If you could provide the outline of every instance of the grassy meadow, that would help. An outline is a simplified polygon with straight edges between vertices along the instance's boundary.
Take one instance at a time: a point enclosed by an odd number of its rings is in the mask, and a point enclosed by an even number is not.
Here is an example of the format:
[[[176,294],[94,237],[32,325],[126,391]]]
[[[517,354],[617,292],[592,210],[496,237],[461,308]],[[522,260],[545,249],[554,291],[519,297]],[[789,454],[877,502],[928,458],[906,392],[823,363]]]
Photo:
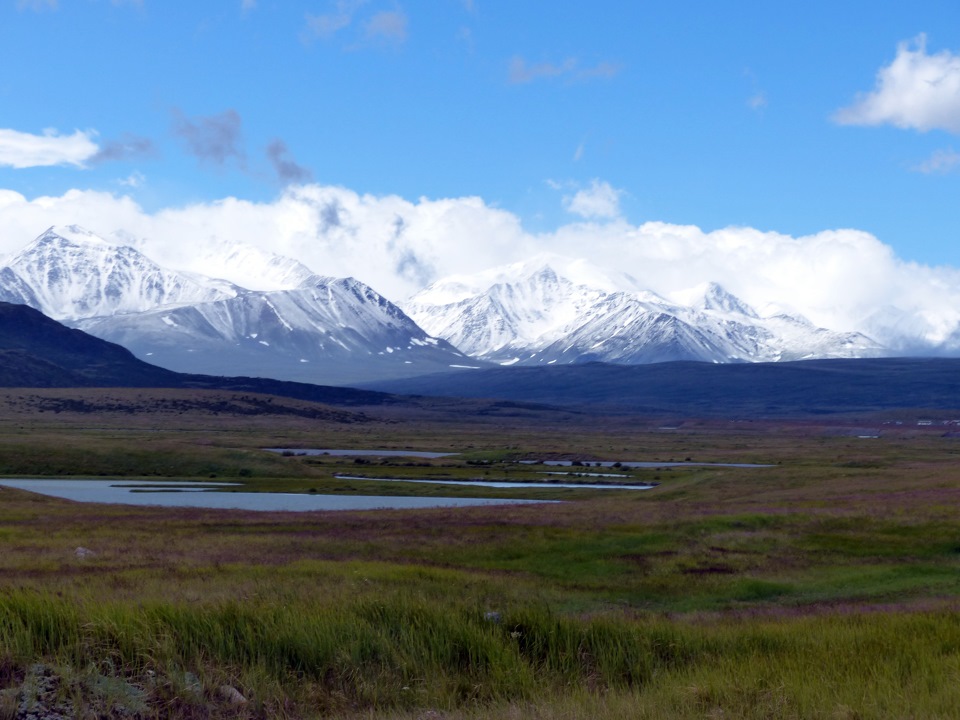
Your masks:
[[[343,410],[221,393],[21,390],[0,394],[0,474],[7,476],[228,480],[249,491],[490,496],[566,500],[559,504],[408,511],[271,513],[80,504],[0,487],[0,719],[23,717],[32,704],[70,717],[223,718],[945,718],[960,717],[960,440],[948,415],[901,411],[884,417],[749,422],[600,417],[534,408],[428,403],[417,407]],[[564,470],[588,472],[596,460],[762,463],[764,468],[698,467],[598,470],[629,476],[602,482],[657,483],[652,490],[510,489],[376,482],[376,478],[590,481],[539,474],[548,468],[519,461],[566,459],[582,464]],[[263,447],[393,448],[462,453],[434,460],[280,455]]]

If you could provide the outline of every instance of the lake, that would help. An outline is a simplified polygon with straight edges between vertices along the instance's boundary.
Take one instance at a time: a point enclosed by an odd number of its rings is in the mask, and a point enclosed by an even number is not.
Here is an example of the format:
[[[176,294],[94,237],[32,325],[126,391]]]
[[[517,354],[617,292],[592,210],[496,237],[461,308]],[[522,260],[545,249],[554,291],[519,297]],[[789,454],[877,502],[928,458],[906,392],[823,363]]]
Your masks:
[[[513,505],[548,502],[532,500],[484,498],[409,497],[237,492],[210,492],[234,484],[230,483],[210,483],[121,480],[0,479],[0,486],[23,490],[74,501],[145,506],[206,508],[211,509],[236,509],[260,511],[322,511],[345,510],[412,509],[448,507],[470,507],[508,504]]]

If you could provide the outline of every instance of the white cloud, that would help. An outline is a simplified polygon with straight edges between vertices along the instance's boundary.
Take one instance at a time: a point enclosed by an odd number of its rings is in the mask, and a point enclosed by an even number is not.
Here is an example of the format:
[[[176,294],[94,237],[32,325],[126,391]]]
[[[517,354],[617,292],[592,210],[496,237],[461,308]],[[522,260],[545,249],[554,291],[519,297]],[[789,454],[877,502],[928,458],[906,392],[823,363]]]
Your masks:
[[[608,183],[594,179],[588,188],[578,190],[575,194],[564,198],[564,206],[567,211],[587,219],[604,218],[610,219],[618,217],[620,213],[619,202],[622,191],[614,188]]]
[[[41,136],[20,132],[10,129],[0,129],[0,165],[19,169],[33,167],[67,165],[83,167],[85,162],[96,156],[100,149],[92,139],[95,133],[76,130],[72,135],[61,135],[53,130],[46,131]]]
[[[860,94],[852,105],[838,111],[833,119],[841,124],[870,126],[888,124],[901,128],[927,131],[936,128],[960,135],[960,56],[947,51],[927,55],[925,35],[921,34],[911,42],[900,43],[894,61],[878,70],[875,89],[871,92]]]
[[[195,265],[212,244],[242,242],[299,259],[319,274],[357,277],[393,300],[402,300],[431,281],[450,274],[469,273],[528,258],[541,250],[586,259],[599,266],[628,272],[647,288],[666,296],[714,280],[762,311],[771,304],[796,310],[821,327],[866,331],[881,342],[898,342],[905,350],[944,340],[960,326],[960,271],[953,268],[932,268],[898,259],[891,248],[868,233],[850,229],[828,230],[800,238],[738,226],[708,232],[696,227],[653,222],[637,225],[602,214],[599,222],[576,222],[539,235],[525,231],[518,217],[474,197],[408,200],[397,196],[362,195],[348,189],[314,184],[288,187],[272,202],[257,203],[233,198],[147,212],[128,196],[76,189],[58,197],[27,198],[16,192],[0,190],[0,256],[14,254],[50,225],[76,223],[105,236],[122,229],[141,239],[140,248],[161,264],[214,275],[217,269]],[[616,190],[597,180],[597,198]]]

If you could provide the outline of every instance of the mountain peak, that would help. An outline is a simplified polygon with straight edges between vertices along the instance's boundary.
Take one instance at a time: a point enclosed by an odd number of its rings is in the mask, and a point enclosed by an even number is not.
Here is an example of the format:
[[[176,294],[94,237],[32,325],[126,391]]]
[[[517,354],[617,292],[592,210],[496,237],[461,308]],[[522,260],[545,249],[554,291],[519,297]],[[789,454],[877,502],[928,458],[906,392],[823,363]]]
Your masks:
[[[50,227],[13,258],[7,266],[9,272],[4,286],[31,289],[30,298],[24,300],[54,319],[71,319],[140,311],[159,305],[216,300],[226,294],[223,288],[163,269],[135,248],[116,245],[77,225]],[[18,296],[28,298],[24,292],[17,292]]]
[[[64,226],[52,226],[36,239],[36,243],[48,242],[55,241],[59,239],[65,240],[74,244],[93,244],[103,246],[113,246],[113,244],[96,234],[79,225],[73,224]]]

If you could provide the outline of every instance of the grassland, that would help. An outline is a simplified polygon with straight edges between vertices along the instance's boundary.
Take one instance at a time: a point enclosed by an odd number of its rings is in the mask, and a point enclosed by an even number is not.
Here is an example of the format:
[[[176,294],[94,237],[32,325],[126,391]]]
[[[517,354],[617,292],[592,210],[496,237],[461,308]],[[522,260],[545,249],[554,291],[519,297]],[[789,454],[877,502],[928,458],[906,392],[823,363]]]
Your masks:
[[[76,504],[0,487],[0,718],[21,716],[30,698],[80,717],[699,718],[947,718],[960,716],[960,438],[951,437],[950,415],[903,411],[891,416],[777,423],[597,417],[541,409],[487,405],[335,410],[305,403],[209,393],[130,391],[16,391],[0,396],[0,475],[231,479],[254,491],[487,494],[480,488],[344,481],[337,476],[530,479],[541,469],[516,461],[543,458],[766,463],[768,468],[658,468],[630,472],[632,480],[660,483],[649,491],[511,490],[514,496],[569,500],[557,505],[352,513],[257,513]],[[456,458],[354,462],[352,458],[285,456],[263,452],[262,447],[381,447],[463,452]]]

